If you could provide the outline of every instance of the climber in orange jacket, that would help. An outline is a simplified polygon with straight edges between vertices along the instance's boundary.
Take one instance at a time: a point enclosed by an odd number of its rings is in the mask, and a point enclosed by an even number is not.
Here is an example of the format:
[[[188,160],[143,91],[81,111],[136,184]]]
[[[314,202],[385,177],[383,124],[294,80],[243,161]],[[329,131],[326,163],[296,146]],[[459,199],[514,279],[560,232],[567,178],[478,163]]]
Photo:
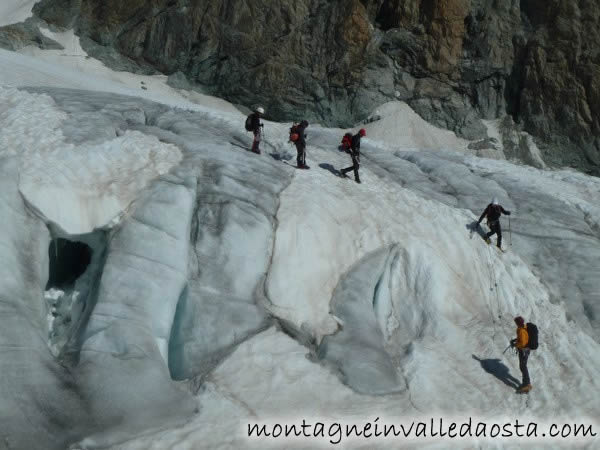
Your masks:
[[[530,381],[527,365],[528,358],[531,350],[528,348],[529,340],[529,335],[525,324],[525,320],[519,316],[513,319],[517,326],[517,338],[511,341],[511,345],[517,349],[519,360],[519,367],[522,374],[522,383],[516,392],[523,393],[529,392],[532,388]]]

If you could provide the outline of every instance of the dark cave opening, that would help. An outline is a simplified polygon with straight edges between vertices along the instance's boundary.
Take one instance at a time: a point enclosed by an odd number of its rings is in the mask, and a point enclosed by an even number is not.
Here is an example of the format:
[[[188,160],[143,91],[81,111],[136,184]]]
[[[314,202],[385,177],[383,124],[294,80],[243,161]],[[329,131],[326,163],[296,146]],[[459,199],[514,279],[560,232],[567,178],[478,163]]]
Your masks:
[[[69,287],[73,286],[75,282],[80,276],[84,274],[92,260],[93,251],[87,244],[77,241],[72,241],[62,238],[52,239],[49,248],[49,278],[46,286],[46,290],[53,288],[64,290]]]

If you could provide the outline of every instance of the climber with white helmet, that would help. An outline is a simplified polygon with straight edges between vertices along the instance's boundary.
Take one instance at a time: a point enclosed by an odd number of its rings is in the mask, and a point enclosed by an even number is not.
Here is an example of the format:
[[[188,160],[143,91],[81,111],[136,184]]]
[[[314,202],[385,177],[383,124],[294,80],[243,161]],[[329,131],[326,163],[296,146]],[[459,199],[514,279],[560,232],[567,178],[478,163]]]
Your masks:
[[[485,239],[488,244],[492,243],[491,242],[490,237],[495,234],[497,234],[497,247],[501,249],[502,235],[500,222],[500,218],[501,214],[509,215],[512,213],[504,209],[498,202],[497,198],[495,196],[492,201],[486,208],[482,214],[478,221],[478,226],[483,219],[483,218],[487,216],[487,222],[490,232],[486,234]]]
[[[255,153],[260,154],[259,146],[264,125],[260,122],[260,118],[264,115],[265,111],[262,107],[257,107],[252,114],[248,115],[246,120],[245,127],[247,131],[252,131],[254,136],[253,143],[251,151]]]

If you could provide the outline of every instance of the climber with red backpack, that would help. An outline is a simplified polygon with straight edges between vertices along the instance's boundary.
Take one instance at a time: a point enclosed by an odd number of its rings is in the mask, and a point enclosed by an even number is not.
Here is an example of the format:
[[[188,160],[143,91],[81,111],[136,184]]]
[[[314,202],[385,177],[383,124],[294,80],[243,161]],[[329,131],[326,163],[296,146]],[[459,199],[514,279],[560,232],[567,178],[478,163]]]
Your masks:
[[[264,125],[260,122],[260,118],[264,115],[265,111],[262,107],[257,107],[253,113],[247,116],[245,124],[245,130],[253,132],[254,137],[251,151],[258,154],[261,154],[259,147],[261,139],[262,131]]]
[[[522,384],[517,390],[518,393],[527,393],[532,389],[527,366],[528,359],[531,350],[536,350],[538,347],[538,329],[536,325],[532,323],[525,324],[525,320],[520,315],[513,320],[517,326],[517,338],[510,341],[510,346],[516,348],[519,358],[519,367],[522,374]]]
[[[351,153],[351,147],[352,137],[353,137],[352,133],[345,133],[345,134],[342,139],[340,149],[341,151],[345,151],[347,153]]]
[[[488,244],[492,243],[490,239],[492,235],[497,234],[497,247],[501,249],[502,235],[501,227],[500,222],[500,218],[501,214],[510,215],[511,213],[510,211],[506,211],[498,202],[497,198],[494,198],[492,202],[486,208],[482,214],[478,221],[478,226],[487,215],[487,221],[490,232],[485,235],[485,239]]]
[[[290,135],[289,140],[295,144],[297,151],[297,168],[302,169],[309,169],[310,167],[306,165],[306,136],[305,131],[308,126],[308,121],[304,120],[297,124],[293,124],[290,130]]]
[[[340,170],[340,175],[345,178],[348,171],[354,171],[355,180],[357,183],[361,183],[359,176],[360,158],[360,145],[362,137],[366,136],[366,129],[360,129],[358,133],[351,138],[350,146],[351,154],[353,165],[349,167]]]

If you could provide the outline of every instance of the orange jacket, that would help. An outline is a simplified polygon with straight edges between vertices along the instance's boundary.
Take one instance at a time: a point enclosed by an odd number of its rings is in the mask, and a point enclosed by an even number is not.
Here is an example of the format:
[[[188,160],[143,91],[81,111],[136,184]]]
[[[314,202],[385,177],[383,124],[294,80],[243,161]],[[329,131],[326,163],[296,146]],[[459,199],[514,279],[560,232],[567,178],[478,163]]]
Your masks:
[[[526,326],[522,327],[517,328],[517,340],[515,344],[515,346],[519,349],[523,349],[527,347],[529,338],[528,333],[526,329]]]

